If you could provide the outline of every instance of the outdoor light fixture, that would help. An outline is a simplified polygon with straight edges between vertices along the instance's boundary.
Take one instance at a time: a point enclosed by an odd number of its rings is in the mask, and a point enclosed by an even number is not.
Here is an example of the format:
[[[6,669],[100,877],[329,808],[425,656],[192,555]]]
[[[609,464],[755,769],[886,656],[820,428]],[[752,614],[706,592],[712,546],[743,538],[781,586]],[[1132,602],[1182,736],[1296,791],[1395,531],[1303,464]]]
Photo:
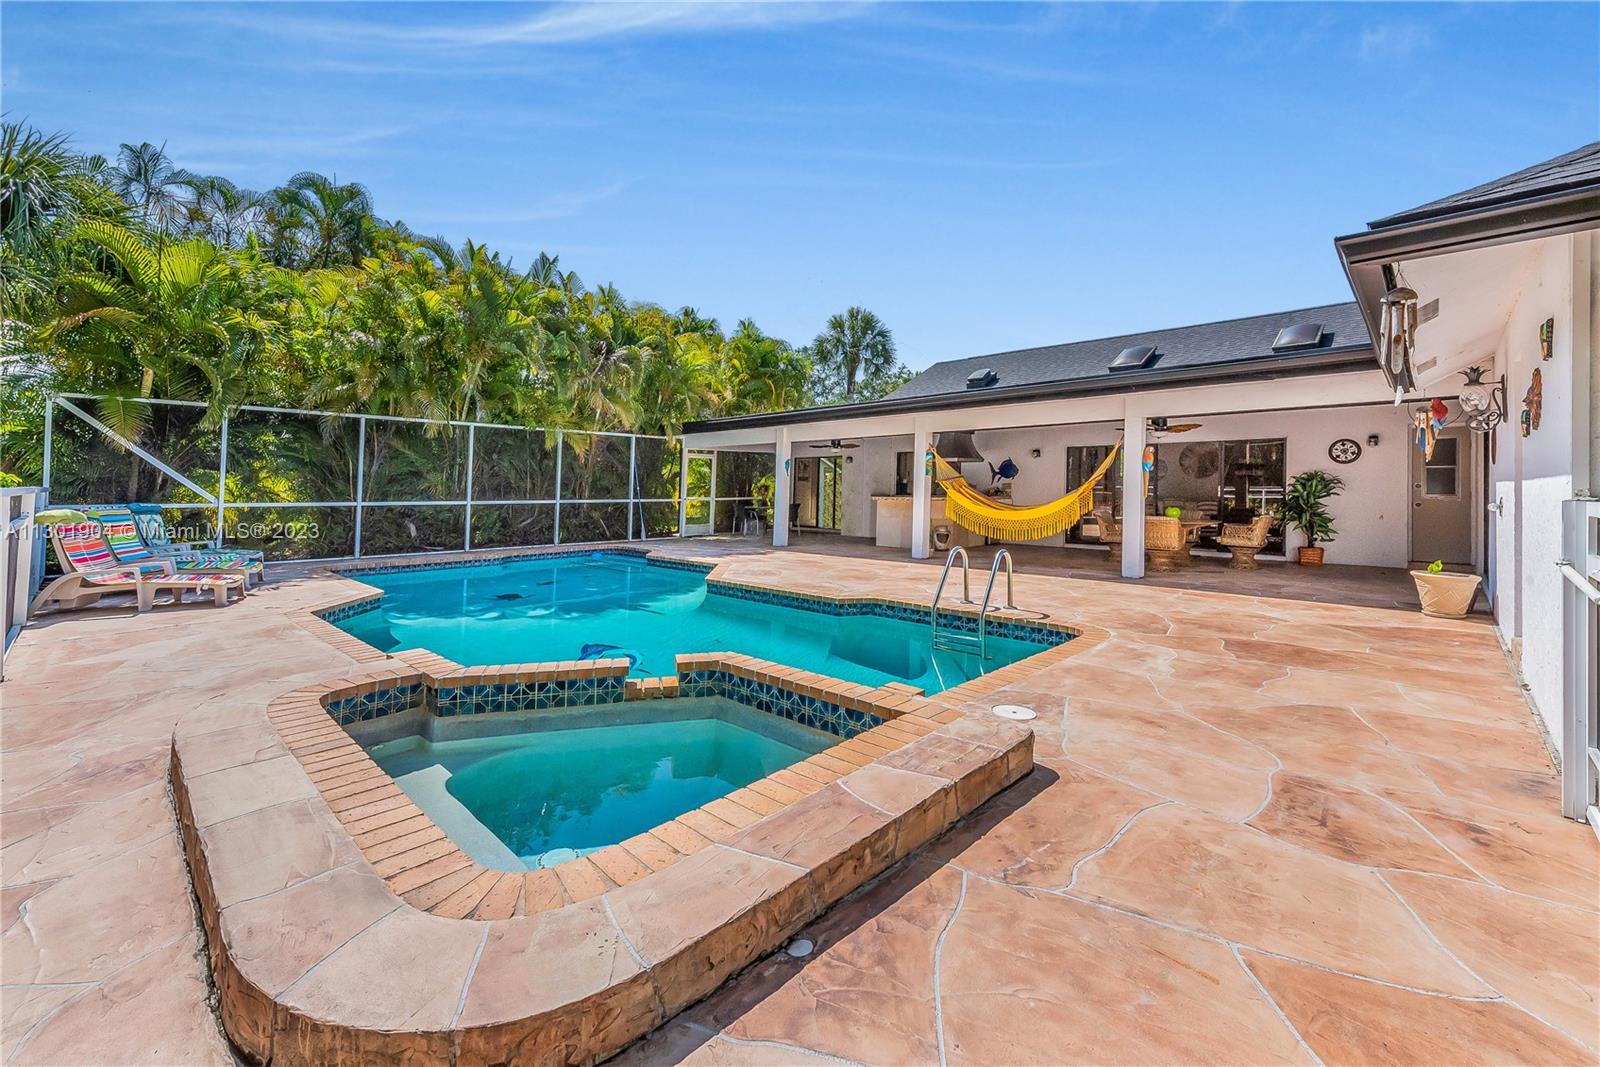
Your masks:
[[[1379,327],[1378,352],[1380,363],[1395,392],[1394,405],[1400,406],[1405,391],[1415,388],[1413,366],[1416,344],[1415,334],[1418,323],[1418,295],[1415,290],[1402,286],[1389,290],[1381,300],[1378,312]]]
[[[1367,436],[1367,445],[1370,447],[1377,447],[1380,442],[1380,435],[1376,433],[1372,433]]]
[[[1496,381],[1483,381],[1485,370],[1480,367],[1471,367],[1461,372],[1466,379],[1466,384],[1461,388],[1458,399],[1466,418],[1466,426],[1475,432],[1486,433],[1492,430],[1506,417],[1506,384],[1504,376]]]

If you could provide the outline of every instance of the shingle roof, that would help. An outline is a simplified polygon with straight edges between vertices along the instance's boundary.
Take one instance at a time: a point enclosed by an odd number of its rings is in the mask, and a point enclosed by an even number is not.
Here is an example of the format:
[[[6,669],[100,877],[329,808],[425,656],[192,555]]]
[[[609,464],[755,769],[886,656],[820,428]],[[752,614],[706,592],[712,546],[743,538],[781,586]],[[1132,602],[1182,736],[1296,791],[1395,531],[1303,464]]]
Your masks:
[[[1127,372],[1110,371],[1109,364],[1124,348],[1153,344],[1158,354],[1147,370],[1154,372],[1196,367],[1234,365],[1258,359],[1282,359],[1286,356],[1321,354],[1331,351],[1370,348],[1370,342],[1358,305],[1350,302],[1168,329],[965,358],[936,363],[891,394],[888,400],[960,393],[979,398],[989,389],[967,389],[967,376],[985,367],[999,375],[994,387],[1003,388],[1052,382],[1102,380],[1111,383]],[[1320,321],[1325,331],[1319,346],[1275,352],[1271,346],[1279,331],[1288,325]]]
[[[1514,173],[1431,202],[1375,220],[1368,225],[1373,229],[1411,223],[1471,210],[1498,206],[1590,186],[1600,187],[1600,140]]]

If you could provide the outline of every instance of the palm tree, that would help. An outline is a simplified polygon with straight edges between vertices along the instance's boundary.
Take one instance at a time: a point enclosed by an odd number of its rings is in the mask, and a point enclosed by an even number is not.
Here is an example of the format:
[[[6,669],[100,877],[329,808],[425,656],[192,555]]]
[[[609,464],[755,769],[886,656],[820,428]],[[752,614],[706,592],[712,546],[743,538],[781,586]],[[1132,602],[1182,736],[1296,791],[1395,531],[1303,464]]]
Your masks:
[[[124,200],[141,213],[148,224],[164,232],[174,232],[185,217],[184,184],[194,176],[174,166],[163,148],[144,142],[136,146],[125,143],[120,146],[117,163],[107,171],[113,187]]]
[[[811,354],[819,369],[843,383],[842,396],[846,402],[854,400],[860,378],[884,374],[895,364],[896,350],[891,332],[875,314],[857,305],[842,313],[831,316],[825,328],[811,344]]]
[[[297,266],[320,268],[341,265],[357,265],[372,252],[380,222],[373,217],[370,193],[359,183],[339,183],[334,179],[312,172],[301,172],[272,193],[273,201],[269,229],[278,240],[291,239],[297,246]]]
[[[185,214],[189,233],[204,237],[223,248],[238,248],[261,224],[264,199],[261,194],[240,187],[220,176],[187,175],[176,183],[190,192]]]

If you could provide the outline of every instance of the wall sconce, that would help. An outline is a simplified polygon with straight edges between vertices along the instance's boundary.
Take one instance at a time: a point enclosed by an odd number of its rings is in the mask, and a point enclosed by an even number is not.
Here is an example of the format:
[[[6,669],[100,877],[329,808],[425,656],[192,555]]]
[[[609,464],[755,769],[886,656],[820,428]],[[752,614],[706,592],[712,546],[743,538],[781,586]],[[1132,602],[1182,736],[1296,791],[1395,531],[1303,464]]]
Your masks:
[[[1041,450],[1037,448],[1033,448],[1030,453],[1031,457],[1035,459],[1040,458],[1041,454]]]
[[[1495,381],[1484,381],[1485,368],[1471,367],[1461,372],[1466,380],[1458,396],[1469,429],[1479,433],[1488,433],[1504,420],[1506,413],[1506,382],[1504,376]]]
[[[1376,433],[1372,433],[1367,436],[1367,443],[1368,447],[1377,447],[1380,442],[1380,435]]]

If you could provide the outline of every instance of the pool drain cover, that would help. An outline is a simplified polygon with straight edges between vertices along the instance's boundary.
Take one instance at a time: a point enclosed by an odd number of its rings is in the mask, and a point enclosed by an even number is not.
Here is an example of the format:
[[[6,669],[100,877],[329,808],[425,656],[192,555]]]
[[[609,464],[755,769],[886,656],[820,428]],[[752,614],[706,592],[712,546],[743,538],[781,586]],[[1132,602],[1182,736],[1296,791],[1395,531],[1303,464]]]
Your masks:
[[[507,592],[495,596],[496,600],[509,601],[522,599],[524,594],[517,592]]]
[[[1031,709],[1024,706],[1012,704],[1002,704],[992,707],[993,714],[1000,718],[1017,721],[1024,721],[1036,719],[1036,713]]]

